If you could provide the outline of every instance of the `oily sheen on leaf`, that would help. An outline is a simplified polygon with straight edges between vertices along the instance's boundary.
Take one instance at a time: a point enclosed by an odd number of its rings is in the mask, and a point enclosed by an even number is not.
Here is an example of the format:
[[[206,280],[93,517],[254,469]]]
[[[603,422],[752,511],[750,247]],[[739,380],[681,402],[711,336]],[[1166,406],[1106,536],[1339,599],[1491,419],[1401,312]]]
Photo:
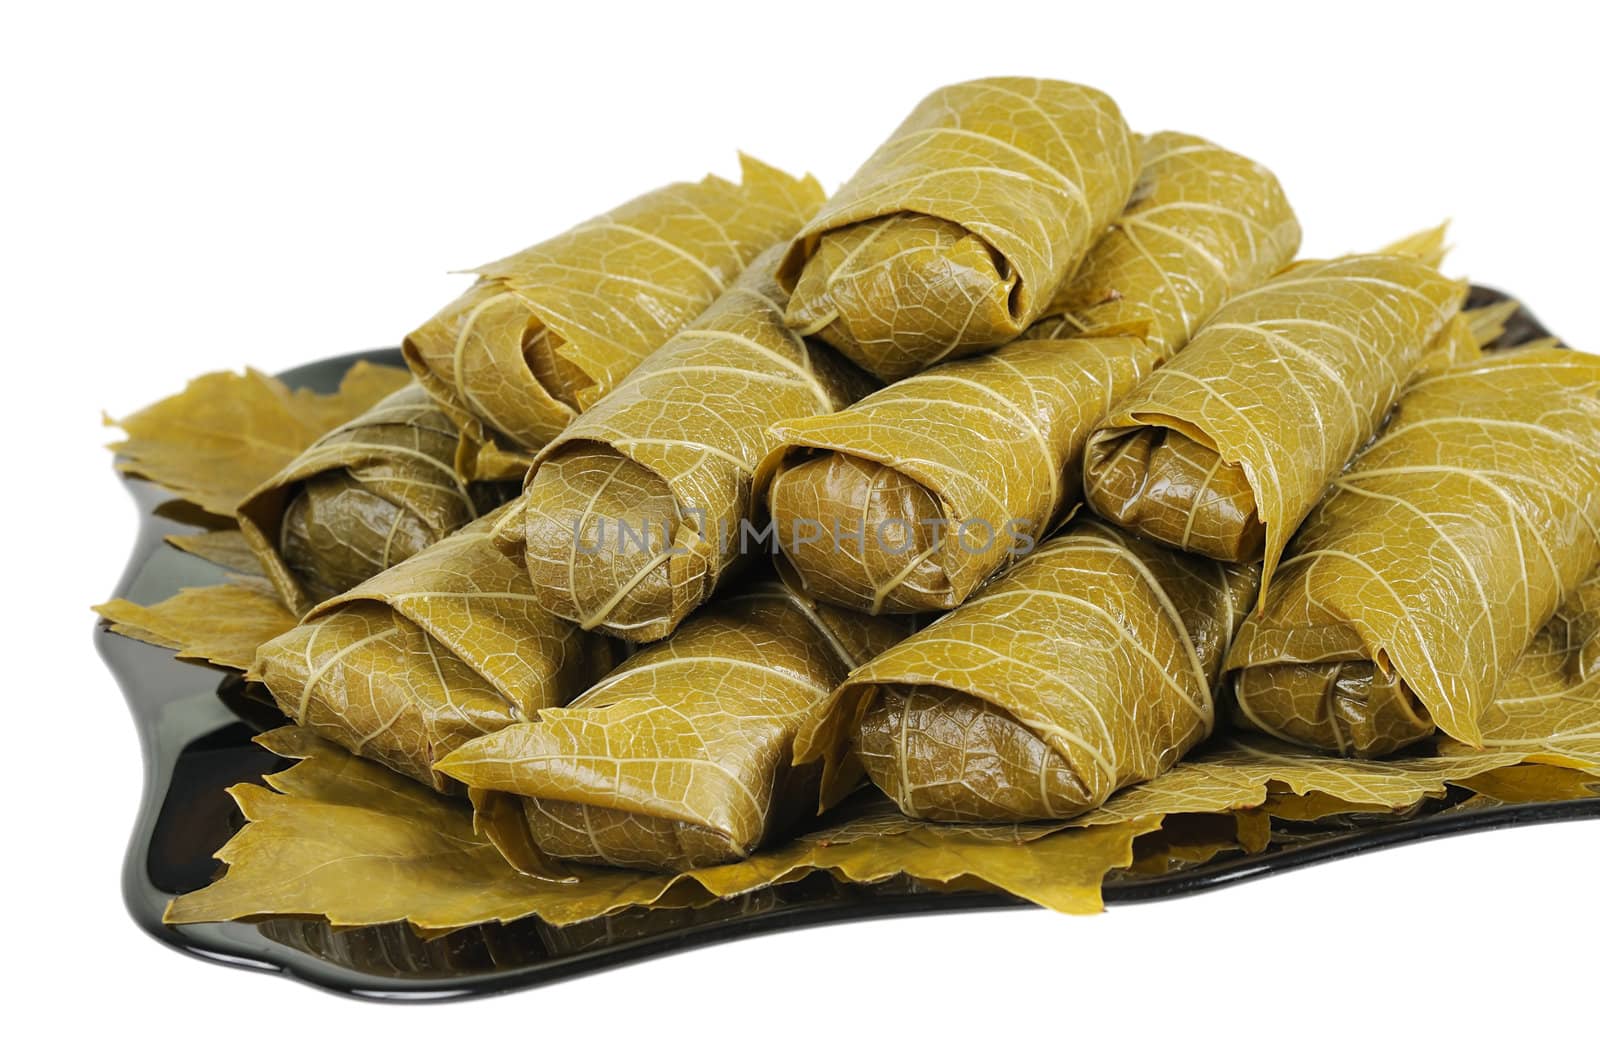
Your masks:
[[[782,324],[781,291],[772,277],[781,246],[764,253],[707,311],[642,362],[618,387],[576,418],[536,460],[520,505],[508,521],[507,539],[522,552],[546,608],[581,625],[635,641],[650,641],[667,636],[739,565],[759,500],[758,468],[770,445],[765,430],[774,419],[831,412],[865,393],[869,383],[853,366],[821,346],[803,339]]]
[[[1153,351],[1139,339],[1018,340],[992,353],[935,367],[898,382],[840,412],[778,422],[770,431],[787,452],[768,489],[768,504],[783,556],[811,595],[870,613],[948,610],[967,598],[983,579],[1033,547],[1078,500],[1082,448],[1090,430],[1153,364]]]
[[[236,573],[267,580],[267,575],[243,534],[236,528],[220,528],[189,534],[175,534],[166,536],[166,542],[178,549]]]
[[[739,859],[774,839],[816,806],[818,772],[791,768],[794,737],[811,704],[828,694],[852,668],[887,648],[911,629],[905,619],[871,618],[813,603],[776,581],[763,581],[723,597],[699,612],[667,639],[643,648],[567,706],[540,711],[538,722],[515,725],[464,744],[434,767],[467,785],[482,804],[482,790],[513,797],[533,848],[555,858],[646,869],[698,867]]]
[[[814,707],[797,743],[797,763],[824,762],[823,802],[838,801],[865,772],[907,815],[938,820],[982,822],[1069,818],[1101,805],[1121,787],[1157,776],[1213,730],[1214,694],[1228,642],[1254,601],[1256,570],[1169,551],[1097,522],[1079,521],[956,609],[853,672],[833,696]]]
[[[1206,319],[1228,299],[1258,285],[1290,263],[1300,243],[1301,228],[1276,177],[1261,165],[1203,139],[1183,133],[1163,132],[1140,138],[1140,172],[1129,203],[1070,280],[1055,293],[1045,314],[1026,334],[1032,338],[1124,334],[1144,336],[1161,360],[1183,347]]]
[[[516,254],[479,268],[475,285],[406,338],[403,350],[414,373],[463,431],[459,465],[471,473],[484,442],[524,462],[559,433],[577,413],[617,386],[643,359],[708,306],[763,249],[792,236],[823,201],[821,188],[813,178],[798,179],[742,155],[743,181],[738,185],[716,176],[656,189]]]
[[[1275,806],[1274,796],[1286,794],[1313,798],[1317,816],[1307,816],[1299,802],[1291,818],[1314,818],[1340,811],[1403,812],[1413,809],[1420,800],[1445,796],[1447,785],[1469,786],[1473,780],[1493,771],[1519,765],[1541,763],[1547,755],[1533,746],[1518,750],[1476,750],[1447,743],[1433,751],[1424,744],[1404,757],[1359,761],[1309,751],[1262,735],[1236,734],[1212,742],[1160,776],[1124,790],[1101,808],[1073,821],[1082,824],[1122,822],[1159,811],[1163,814],[1207,813]],[[1600,775],[1600,762],[1590,762],[1590,768]]]
[[[1600,569],[1594,573],[1569,596],[1504,677],[1481,721],[1482,745],[1488,751],[1530,751],[1543,764],[1591,772],[1600,762]],[[1440,742],[1442,747],[1455,748],[1461,745],[1453,739]]]
[[[1382,436],[1341,476],[1303,524],[1283,565],[1283,578],[1265,597],[1230,656],[1241,723],[1291,741],[1348,755],[1380,756],[1439,730],[1473,747],[1484,742],[1484,718],[1510,668],[1600,558],[1600,356],[1559,349],[1487,358],[1425,377],[1408,390]]]
[[[1240,562],[1265,557],[1263,586],[1269,586],[1286,541],[1337,473],[1373,435],[1404,385],[1459,307],[1465,289],[1417,258],[1381,253],[1301,264],[1224,305],[1186,347],[1126,396],[1089,441],[1085,458],[1085,494],[1091,506],[1105,518],[1154,540],[1219,559]]]
[[[168,599],[146,606],[120,598],[93,607],[114,633],[175,650],[177,658],[206,661],[219,666],[241,670],[248,669],[259,646],[293,628],[295,620],[264,579],[238,579],[216,585],[184,588]]]
[[[806,335],[818,335],[876,376],[891,382],[947,358],[989,349],[1014,338],[1044,312],[1050,298],[1125,204],[1136,174],[1135,144],[1114,101],[1094,89],[1059,81],[1021,78],[989,78],[946,86],[927,96],[795,238],[778,274],[789,293],[788,322]]]
[[[416,383],[386,397],[370,409],[321,438],[249,494],[238,507],[240,529],[286,603],[299,615],[414,554],[477,517],[478,498],[485,497],[457,476],[453,463],[458,441],[456,426]]]
[[[536,716],[542,709],[565,704],[612,666],[615,650],[608,640],[585,633],[542,609],[523,566],[497,549],[489,533],[496,513],[485,517],[353,589],[316,606],[298,626],[262,646],[252,668],[287,716],[324,738],[430,785],[447,785],[431,768],[435,761],[466,740]]]

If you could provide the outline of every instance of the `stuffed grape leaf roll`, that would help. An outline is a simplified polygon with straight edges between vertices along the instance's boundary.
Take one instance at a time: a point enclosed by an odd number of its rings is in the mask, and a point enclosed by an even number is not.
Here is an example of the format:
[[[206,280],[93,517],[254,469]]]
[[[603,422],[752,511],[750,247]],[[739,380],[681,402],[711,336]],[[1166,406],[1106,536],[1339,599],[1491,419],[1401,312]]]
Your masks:
[[[497,514],[490,514],[348,592],[317,605],[298,626],[259,647],[252,670],[287,716],[324,738],[431,786],[447,785],[431,768],[437,759],[469,738],[533,718],[545,707],[564,705],[612,665],[617,651],[607,639],[585,633],[540,607],[524,567],[496,548],[489,531]]]
[[[508,485],[470,484],[458,477],[453,464],[458,440],[457,428],[420,386],[414,383],[381,400],[369,410],[318,440],[244,499],[237,510],[240,529],[262,567],[292,611],[302,615],[316,603],[342,593],[443,538],[497,504],[509,493]]]
[[[1102,805],[1118,788],[1159,775],[1213,730],[1214,697],[1228,643],[1254,601],[1258,570],[1171,551],[1094,520],[1075,523],[959,607],[851,673],[828,700],[815,705],[797,743],[796,763],[824,762],[823,799],[832,804],[852,788],[862,770],[910,817],[976,822],[1068,818]]]
[[[1384,434],[1341,476],[1299,530],[1276,581],[1241,634],[1229,660],[1240,722],[1302,745],[1361,757],[1387,754],[1439,730],[1471,746],[1483,743],[1483,718],[1513,662],[1600,559],[1600,356],[1556,349],[1485,358],[1425,377],[1408,389]]]
[[[842,412],[774,424],[772,436],[794,450],[770,482],[768,501],[779,547],[808,594],[869,613],[943,611],[958,605],[991,573],[1028,552],[1078,500],[1081,450],[1090,430],[1154,363],[1153,349],[1134,337],[1017,341],[993,353],[935,367],[877,392]]]
[[[521,501],[506,524],[505,538],[526,562],[546,608],[581,625],[640,642],[665,637],[711,594],[751,545],[746,535],[759,503],[758,466],[770,447],[765,432],[773,419],[830,412],[864,394],[871,384],[854,366],[819,344],[804,340],[784,325],[774,270],[781,246],[764,253],[707,311],[642,362],[623,384],[578,416],[536,460]]]
[[[1130,334],[1144,336],[1162,359],[1184,346],[1204,321],[1227,300],[1259,284],[1288,265],[1299,247],[1300,225],[1276,176],[1263,165],[1194,135],[1166,130],[1140,139],[1140,172],[1129,202],[1106,235],[1097,242],[1078,271],[1056,292],[1044,317],[1027,331],[1029,337],[1060,338],[1075,335]]]
[[[989,354],[946,364],[895,383],[844,411],[777,423],[771,434],[787,448],[768,498],[786,560],[810,592],[835,603],[873,612],[949,609],[966,599],[982,580],[1029,548],[1081,499],[1082,451],[1089,432],[1153,367],[1185,343],[1193,330],[1231,295],[1263,282],[1289,263],[1299,243],[1299,225],[1274,175],[1259,165],[1194,136],[1162,132],[1145,140],[1142,170],[1129,207],[1051,304],[1055,315],[1031,328],[1025,338]],[[1053,339],[1113,334],[1139,339]]]
[[[414,373],[462,430],[461,466],[471,474],[485,440],[511,465],[526,459],[556,436],[572,417],[618,384],[640,361],[709,305],[762,250],[793,235],[824,199],[814,178],[797,179],[748,157],[742,157],[743,181],[739,185],[715,176],[659,188],[519,253],[479,268],[475,285],[406,338],[403,351]],[[492,478],[486,469],[475,478]]]
[[[1084,465],[1085,499],[1105,518],[1158,542],[1239,563],[1265,557],[1263,585],[1268,586],[1288,538],[1339,471],[1373,435],[1401,390],[1459,309],[1466,289],[1417,257],[1373,253],[1298,265],[1224,305],[1187,346],[1125,398],[1089,439]]]
[[[1134,141],[1114,101],[1090,87],[1043,79],[989,78],[946,86],[929,95],[794,239],[778,276],[788,292],[787,321],[805,335],[817,335],[883,380],[896,380],[944,359],[993,348],[1015,337],[1045,311],[1051,297],[1126,203],[1137,169]]]
[[[538,722],[512,726],[466,743],[435,765],[436,770],[469,785],[480,804],[491,799],[483,791],[515,799],[515,814],[533,847],[546,857],[644,869],[699,867],[740,859],[790,826],[816,804],[818,771],[791,767],[794,736],[810,705],[827,695],[852,667],[874,656],[910,630],[907,620],[865,617],[811,602],[777,581],[760,581],[716,601],[693,616],[669,638],[645,647],[565,707],[541,711]],[[515,864],[520,846],[501,844]],[[504,822],[504,817],[485,812],[480,818]]]

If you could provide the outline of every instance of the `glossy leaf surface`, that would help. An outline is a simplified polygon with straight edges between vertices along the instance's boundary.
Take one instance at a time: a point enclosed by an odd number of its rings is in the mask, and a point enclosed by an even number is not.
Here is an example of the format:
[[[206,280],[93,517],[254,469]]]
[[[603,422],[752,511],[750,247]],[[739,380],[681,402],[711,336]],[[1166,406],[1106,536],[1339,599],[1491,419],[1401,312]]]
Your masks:
[[[942,365],[896,383],[837,413],[776,423],[770,433],[792,451],[769,485],[768,503],[785,557],[810,594],[867,612],[921,612],[950,609],[968,597],[981,581],[1038,542],[1078,500],[1082,448],[1091,429],[1154,363],[1153,351],[1137,338],[1019,340],[993,353]]]
[[[317,603],[346,591],[439,540],[477,516],[474,495],[453,469],[458,436],[455,426],[417,383],[391,394],[354,419],[321,438],[249,494],[238,507],[239,527],[284,599],[298,615]]]
[[[491,514],[343,595],[319,604],[297,627],[261,647],[252,672],[266,684],[285,714],[323,737],[430,785],[445,785],[432,770],[433,762],[466,740],[522,720],[535,720],[542,709],[564,704],[612,665],[615,649],[607,640],[586,634],[542,609],[523,566],[497,549],[490,538]]]
[[[832,352],[802,339],[782,324],[781,293],[771,275],[781,247],[763,254],[704,314],[648,357],[620,386],[576,418],[538,458],[511,528],[511,539],[520,539],[532,579],[548,609],[581,625],[635,641],[649,641],[669,635],[741,561],[746,524],[757,516],[758,467],[771,446],[765,431],[774,419],[833,411],[862,395],[870,385],[856,369]]]
[[[815,604],[774,580],[742,588],[706,607],[668,639],[645,647],[565,707],[541,711],[538,722],[514,725],[461,746],[434,767],[474,790],[516,795],[533,846],[550,857],[641,868],[695,867],[741,859],[803,817],[817,804],[817,771],[790,769],[795,735],[811,704],[829,693],[849,671],[911,631],[905,619],[871,618]]]
[[[1214,691],[1228,642],[1254,600],[1256,572],[1168,550],[1096,522],[1079,522],[964,604],[857,670],[828,701],[817,704],[797,746],[797,762],[824,761],[824,801],[839,800],[859,777],[859,767],[908,814],[930,819],[978,822],[1068,818],[1101,805],[1119,788],[1159,775],[1211,732],[1215,720]]]
[[[224,667],[243,670],[249,667],[259,646],[293,628],[296,620],[264,579],[243,579],[209,586],[184,588],[171,597],[148,607],[121,598],[93,607],[117,634],[175,650],[179,659],[202,660]]]
[[[327,432],[358,415],[410,381],[405,370],[359,362],[347,373],[336,394],[321,394],[305,389],[295,390],[256,370],[211,373],[191,381],[183,391],[120,420],[106,420],[127,432],[127,439],[110,445],[124,474],[153,481],[203,510],[231,521],[241,500]]]
[[[1300,244],[1300,226],[1276,177],[1265,167],[1203,139],[1183,133],[1163,132],[1141,138],[1139,157],[1141,169],[1129,203],[1077,272],[1055,294],[1045,315],[1027,334],[1033,337],[1124,334],[1145,336],[1160,360],[1183,347],[1199,327],[1228,299],[1261,283],[1289,264]]]
[[[899,379],[939,361],[995,347],[1015,337],[1036,319],[1127,200],[1137,169],[1134,142],[1114,101],[1094,89],[1059,81],[1021,78],[991,78],[945,86],[929,95],[795,238],[778,276],[791,295],[787,309],[789,324],[834,346],[884,381]]]
[[[1284,565],[1282,582],[1267,595],[1230,657],[1242,719],[1249,726],[1318,748],[1364,756],[1382,755],[1439,730],[1474,747],[1485,740],[1484,718],[1514,662],[1600,559],[1600,356],[1560,349],[1491,357],[1427,377],[1408,390],[1386,432],[1336,482],[1299,532]]]
[[[1247,561],[1265,556],[1264,586],[1268,586],[1288,538],[1341,468],[1374,434],[1395,399],[1458,308],[1465,289],[1416,258],[1379,254],[1301,264],[1224,305],[1187,346],[1125,398],[1089,440],[1085,461],[1086,500],[1103,516],[1152,539],[1224,560]]]
[[[822,202],[821,186],[812,178],[798,179],[744,156],[742,185],[710,175],[698,183],[678,183],[651,191],[548,240],[477,270],[478,283],[406,338],[403,351],[415,374],[464,432],[460,465],[469,473],[475,469],[478,450],[486,441],[524,462],[562,430],[574,415],[617,386],[641,361],[708,306],[763,249],[790,237]]]

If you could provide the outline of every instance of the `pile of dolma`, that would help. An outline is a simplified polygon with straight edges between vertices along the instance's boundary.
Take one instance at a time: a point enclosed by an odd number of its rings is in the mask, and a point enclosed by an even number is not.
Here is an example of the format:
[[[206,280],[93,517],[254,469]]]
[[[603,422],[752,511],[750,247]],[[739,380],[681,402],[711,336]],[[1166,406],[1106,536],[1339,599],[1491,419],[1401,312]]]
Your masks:
[[[1591,797],[1600,789],[1600,359],[1544,340],[1509,348],[1499,337],[1515,305],[1465,306],[1468,284],[1445,271],[1442,229],[1332,259],[1296,261],[1302,230],[1282,186],[1262,164],[1185,132],[1134,135],[1105,93],[1060,81],[993,77],[938,89],[919,104],[835,194],[746,157],[739,184],[716,177],[664,186],[480,270],[471,288],[404,338],[404,369],[358,364],[335,395],[296,392],[259,373],[215,373],[120,423],[119,468],[171,490],[162,511],[198,527],[172,543],[229,571],[163,602],[98,606],[114,630],[247,675],[286,717],[258,740],[294,765],[232,792],[247,822],[221,852],[222,878],[171,903],[180,923],[310,913],[340,927],[407,922],[429,934],[531,916],[550,929],[638,910],[692,910],[818,874],[849,882],[1006,891],[1065,912],[1097,911],[1106,876],[1156,874],[1268,845],[1276,823],[1401,817],[1431,798],[1485,803]]]

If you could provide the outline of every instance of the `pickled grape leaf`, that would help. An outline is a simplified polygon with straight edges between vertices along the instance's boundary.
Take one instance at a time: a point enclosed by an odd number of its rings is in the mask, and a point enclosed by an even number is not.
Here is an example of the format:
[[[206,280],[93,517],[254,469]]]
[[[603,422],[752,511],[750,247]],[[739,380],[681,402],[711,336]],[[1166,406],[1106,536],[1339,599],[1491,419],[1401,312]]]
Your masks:
[[[1339,470],[1373,435],[1404,385],[1458,309],[1466,289],[1415,258],[1378,253],[1300,264],[1225,305],[1184,348],[1122,401],[1088,442],[1084,472],[1086,499],[1099,514],[1148,538],[1224,560],[1243,562],[1264,556],[1263,588],[1269,586],[1287,540]]]
[[[1504,337],[1506,324],[1519,308],[1515,301],[1502,300],[1472,309],[1465,309],[1454,317],[1434,343],[1415,373],[1415,377],[1425,376],[1477,359],[1492,349],[1500,353],[1512,352],[1496,346]],[[1539,349],[1560,345],[1548,337],[1537,343]]]
[[[242,533],[235,528],[223,528],[191,534],[166,536],[166,542],[178,549],[235,572],[266,579],[267,575],[260,565],[252,549]]]
[[[1108,234],[1099,240],[1075,275],[1056,292],[1044,316],[1026,335],[1043,338],[1119,334],[1144,336],[1161,360],[1185,345],[1198,327],[1227,299],[1261,283],[1289,264],[1300,244],[1301,228],[1276,177],[1263,166],[1198,137],[1172,131],[1140,138],[1140,174],[1130,200]]]
[[[305,389],[292,389],[258,370],[211,373],[191,381],[184,390],[118,421],[107,417],[105,423],[123,429],[128,438],[110,445],[123,474],[155,482],[206,512],[232,520],[239,502],[317,439],[406,384],[410,378],[404,370],[358,361],[346,374],[336,394],[321,394]]]
[[[523,566],[496,549],[489,532],[497,511],[348,592],[316,606],[298,626],[262,646],[251,671],[270,689],[283,713],[322,737],[430,785],[448,785],[432,771],[433,762],[466,740],[522,720],[535,720],[542,709],[567,703],[613,664],[617,650],[607,640],[586,634],[542,609]]]
[[[1459,785],[1472,790],[1479,795],[1507,804],[1518,804],[1582,799],[1600,796],[1600,775],[1575,769],[1542,764],[1520,764],[1483,773],[1461,781]]]
[[[584,627],[643,642],[665,637],[713,592],[740,561],[744,521],[754,518],[758,500],[757,468],[769,445],[764,431],[773,419],[834,411],[864,393],[870,385],[852,365],[820,346],[808,343],[783,325],[780,292],[772,275],[781,246],[765,253],[701,316],[652,354],[617,388],[576,418],[536,460],[521,504],[509,524],[509,537],[522,551],[544,606]]]
[[[978,828],[920,823],[877,815],[824,828],[741,862],[669,874],[576,866],[573,881],[554,881],[518,873],[474,830],[467,806],[292,727],[257,739],[278,754],[304,759],[267,779],[272,789],[245,783],[229,789],[249,822],[216,855],[229,866],[224,877],[202,889],[173,899],[164,918],[171,923],[209,922],[275,914],[318,915],[338,926],[362,926],[401,921],[434,931],[534,915],[559,927],[635,906],[683,907],[744,894],[821,870],[852,882],[876,882],[906,874],[920,881],[988,885],[1065,913],[1101,911],[1100,884],[1108,870],[1131,864],[1134,839],[1159,828],[1159,816],[1148,816],[1087,828]]]
[[[496,476],[515,458],[525,461],[558,434],[577,413],[614,388],[642,360],[709,305],[762,250],[793,235],[824,199],[815,178],[798,179],[743,155],[741,185],[711,175],[696,183],[677,183],[650,192],[519,253],[479,268],[477,284],[406,338],[403,353],[418,378],[463,431],[457,466],[476,477],[476,455],[486,442],[494,443]]]
[[[1154,780],[1130,785],[1101,806],[1065,823],[982,826],[924,823],[859,795],[838,809],[836,819],[794,840],[736,863],[668,875],[575,865],[567,882],[519,874],[474,829],[470,809],[366,760],[358,759],[296,727],[277,730],[257,740],[281,755],[307,759],[267,780],[276,791],[244,784],[231,790],[249,821],[218,855],[230,866],[222,880],[173,901],[166,916],[171,922],[200,922],[289,913],[323,915],[339,926],[407,921],[431,931],[534,914],[561,926],[639,905],[677,907],[740,895],[822,869],[848,881],[871,882],[905,873],[922,882],[999,888],[1061,912],[1099,911],[1099,882],[1115,868],[1154,873],[1238,847],[1255,852],[1265,844],[1266,818],[1313,819],[1350,814],[1404,814],[1456,784],[1510,800],[1587,796],[1600,781],[1600,749],[1591,743],[1600,726],[1600,701],[1579,691],[1565,710],[1551,711],[1543,734],[1535,713],[1515,710],[1521,726],[1498,747],[1477,751],[1441,738],[1436,752],[1363,762],[1312,753],[1259,735],[1220,736]],[[1519,661],[1518,672],[1560,703],[1565,690],[1595,677],[1582,672],[1600,611],[1587,584],[1576,610],[1545,626],[1551,642]],[[1233,816],[1232,828],[1209,817]]]
[[[929,95],[795,238],[779,271],[779,280],[791,294],[786,319],[805,335],[818,335],[882,380],[896,380],[944,359],[993,348],[1015,337],[1037,318],[1127,200],[1137,170],[1134,141],[1113,101],[1097,90],[1064,82],[1021,78],[990,78],[946,86]]]
[[[809,593],[841,605],[871,613],[947,610],[961,603],[989,575],[1032,548],[1078,500],[1081,453],[1090,430],[1154,363],[1153,350],[1136,338],[1017,341],[990,354],[935,367],[883,389],[841,412],[777,422],[770,435],[789,449],[769,488],[768,503],[785,557]]]
[[[200,660],[243,671],[249,667],[259,646],[294,627],[296,616],[285,608],[265,579],[241,579],[216,585],[184,588],[164,601],[146,607],[121,598],[93,607],[115,633],[174,650],[179,659]]]
[[[1541,762],[1587,770],[1600,761],[1600,569],[1596,571],[1572,593],[1533,640],[1503,679],[1481,722],[1483,748],[1495,751],[1535,750]],[[1441,745],[1452,749],[1460,743],[1446,739]]]
[[[1129,787],[1104,806],[1069,823],[986,826],[935,824],[911,820],[871,803],[853,801],[838,821],[738,863],[668,874],[574,865],[572,881],[554,881],[517,873],[474,828],[469,807],[294,728],[284,728],[257,739],[280,755],[304,759],[266,780],[273,789],[245,784],[230,789],[249,822],[217,855],[229,866],[223,878],[168,905],[167,922],[193,923],[287,914],[323,916],[340,928],[407,921],[426,933],[535,915],[559,927],[642,906],[677,909],[750,893],[821,870],[852,882],[879,882],[902,874],[924,883],[1003,890],[1060,912],[1085,913],[1101,910],[1100,882],[1121,867],[1151,873],[1236,848],[1260,850],[1271,809],[1288,818],[1356,809],[1405,811],[1457,781],[1485,777],[1485,767],[1520,755],[1506,752],[1356,761],[1320,756],[1261,737],[1222,739],[1153,781]]]
[[[1093,521],[1075,524],[960,607],[856,670],[830,698],[814,706],[796,744],[796,763],[824,762],[823,804],[837,802],[865,772],[908,815],[940,820],[991,821],[1068,818],[1100,806],[1120,788],[1162,773],[1213,730],[1213,695],[1228,642],[1254,600],[1256,571],[1170,551]]]
[[[1559,349],[1487,358],[1425,377],[1407,391],[1385,433],[1340,477],[1297,534],[1279,582],[1266,596],[1229,656],[1241,723],[1301,744],[1358,756],[1380,756],[1439,730],[1473,747],[1486,743],[1486,715],[1507,673],[1539,631],[1600,560],[1600,357]]]
[[[1237,852],[1256,853],[1263,851],[1270,842],[1271,819],[1262,809],[1227,814],[1180,814],[1163,819],[1161,830],[1135,838],[1135,860],[1126,870],[1112,873],[1114,878],[1161,876],[1200,867],[1220,857]]]
[[[252,491],[237,508],[240,529],[286,603],[299,614],[418,552],[478,516],[477,504],[469,485],[456,475],[453,462],[459,436],[454,425],[417,383],[395,392],[320,439]]]
[[[1124,790],[1103,807],[1072,821],[1079,824],[1113,823],[1144,815],[1227,811],[1279,805],[1268,796],[1286,794],[1315,798],[1310,815],[1304,803],[1278,810],[1287,818],[1315,818],[1353,809],[1380,812],[1407,810],[1425,798],[1445,796],[1447,785],[1468,785],[1497,771],[1521,765],[1541,765],[1558,756],[1531,745],[1523,749],[1477,750],[1443,741],[1436,751],[1380,760],[1356,760],[1311,752],[1262,735],[1239,734],[1222,738],[1155,779]],[[1589,776],[1600,777],[1600,757],[1585,762]]]
[[[433,767],[473,789],[513,795],[533,848],[554,858],[646,869],[706,866],[743,858],[803,818],[817,803],[817,772],[790,770],[795,733],[812,703],[828,694],[852,669],[911,631],[908,621],[865,617],[812,603],[776,581],[763,581],[719,599],[694,616],[670,638],[643,648],[565,707],[540,710],[538,722],[513,725],[460,746]],[[523,847],[506,847],[513,862]]]

